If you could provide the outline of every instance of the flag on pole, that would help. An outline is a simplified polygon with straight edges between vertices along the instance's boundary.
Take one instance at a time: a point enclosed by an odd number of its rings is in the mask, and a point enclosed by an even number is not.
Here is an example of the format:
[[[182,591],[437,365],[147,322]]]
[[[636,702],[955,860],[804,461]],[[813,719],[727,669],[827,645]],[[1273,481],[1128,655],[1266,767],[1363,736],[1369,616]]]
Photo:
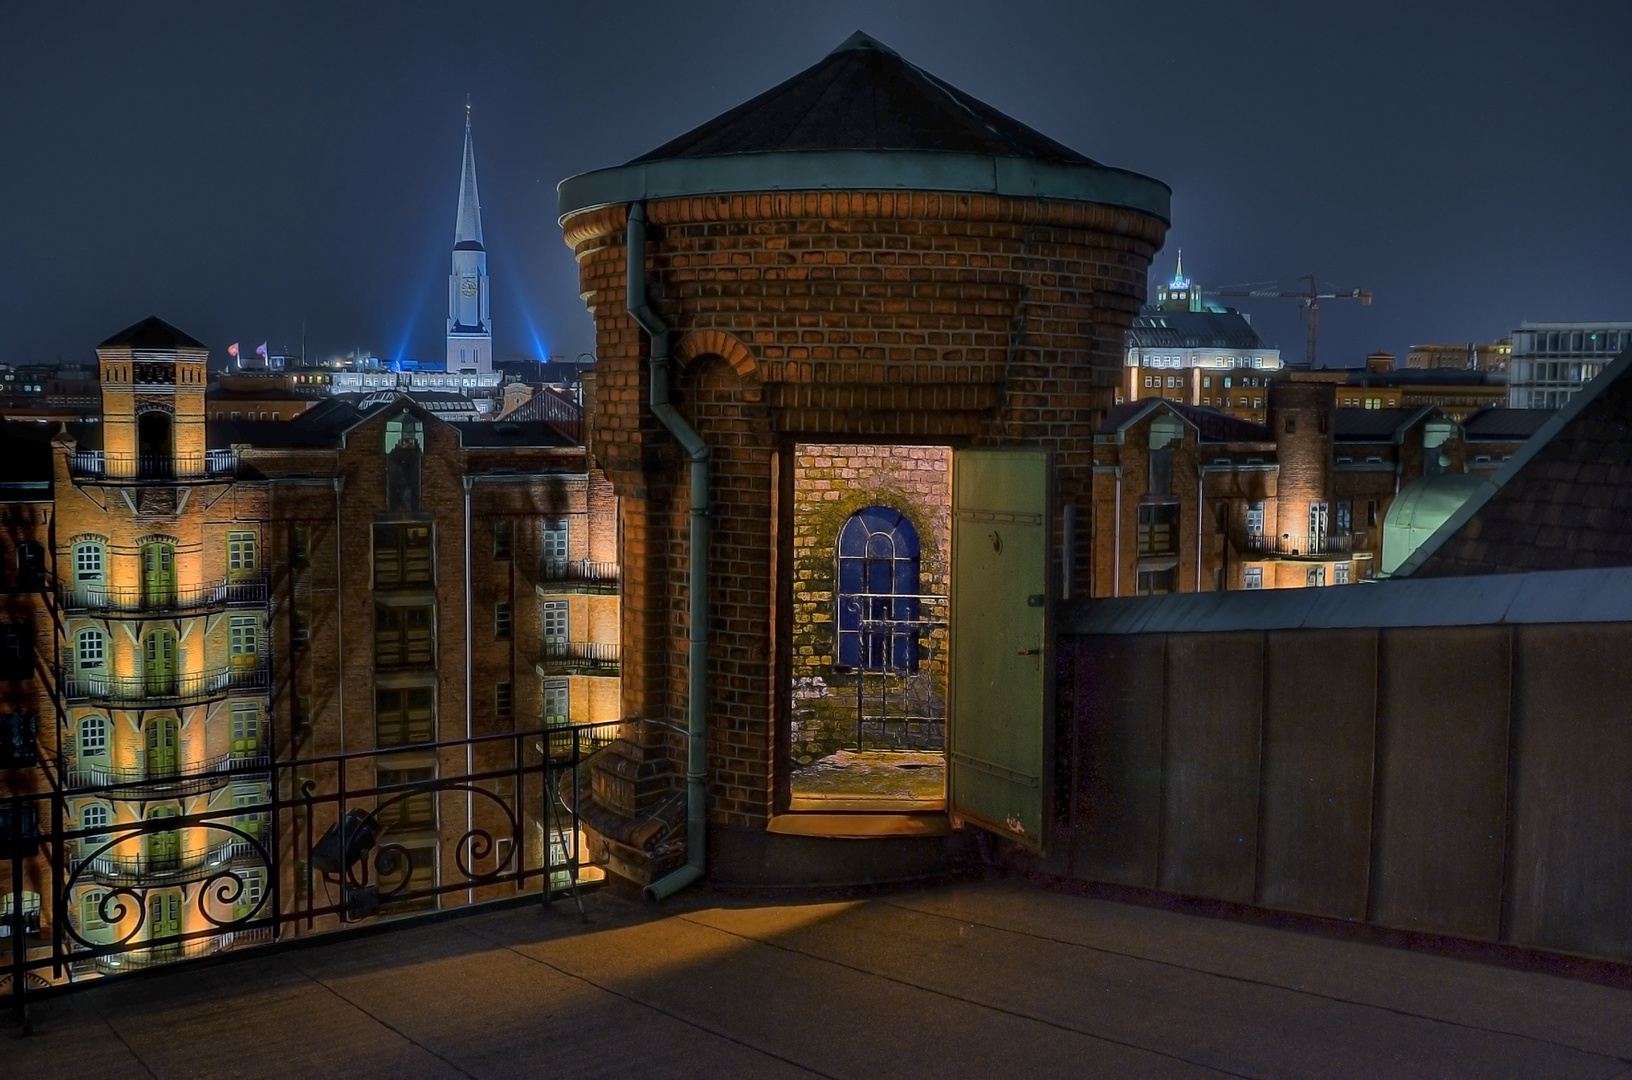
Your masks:
[[[266,342],[263,342],[257,347],[255,351],[257,355],[264,359],[268,358],[268,347]]]
[[[239,344],[235,342],[228,347],[228,354],[236,359],[239,355],[240,349]]]

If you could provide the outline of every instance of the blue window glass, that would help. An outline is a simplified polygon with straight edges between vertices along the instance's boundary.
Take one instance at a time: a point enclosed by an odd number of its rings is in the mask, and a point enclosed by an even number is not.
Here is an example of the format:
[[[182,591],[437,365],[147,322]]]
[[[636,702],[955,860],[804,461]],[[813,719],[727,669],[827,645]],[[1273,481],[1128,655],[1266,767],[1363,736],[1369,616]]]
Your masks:
[[[916,672],[918,664],[917,634],[920,552],[917,531],[901,512],[876,505],[854,513],[839,532],[837,547],[836,621],[838,629],[837,667],[877,671]]]

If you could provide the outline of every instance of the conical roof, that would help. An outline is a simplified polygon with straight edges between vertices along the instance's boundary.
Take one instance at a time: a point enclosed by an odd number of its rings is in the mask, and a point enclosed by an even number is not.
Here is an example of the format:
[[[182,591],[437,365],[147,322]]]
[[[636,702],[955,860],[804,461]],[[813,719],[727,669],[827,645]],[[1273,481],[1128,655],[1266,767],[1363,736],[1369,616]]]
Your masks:
[[[455,247],[474,247],[481,250],[483,242],[479,200],[474,162],[473,139],[469,107],[467,103],[467,112],[461,178],[456,223]]]
[[[785,151],[863,150],[917,150],[1029,158],[1048,162],[1095,166],[1096,162],[969,95],[911,63],[875,39],[858,31],[816,64],[766,92],[634,160],[644,162],[668,158]]]
[[[769,90],[624,165],[572,176],[559,184],[561,217],[600,206],[671,197],[776,191],[845,190],[902,190],[970,193],[1097,204],[1125,208],[1170,221],[1170,188],[1156,179],[1098,163],[915,66],[873,38],[858,32],[814,65]]]
[[[188,349],[208,349],[203,343],[155,316],[150,316],[103,341],[97,348],[116,348],[121,347],[146,350]]]

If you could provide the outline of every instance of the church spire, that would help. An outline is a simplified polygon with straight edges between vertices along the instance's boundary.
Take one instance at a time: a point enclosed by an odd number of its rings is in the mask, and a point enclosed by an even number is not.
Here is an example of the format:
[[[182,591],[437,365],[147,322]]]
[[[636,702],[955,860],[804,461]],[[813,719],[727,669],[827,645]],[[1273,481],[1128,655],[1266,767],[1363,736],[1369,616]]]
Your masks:
[[[473,243],[479,246],[483,243],[479,200],[475,170],[470,101],[467,94],[465,137],[456,226],[455,244]]]

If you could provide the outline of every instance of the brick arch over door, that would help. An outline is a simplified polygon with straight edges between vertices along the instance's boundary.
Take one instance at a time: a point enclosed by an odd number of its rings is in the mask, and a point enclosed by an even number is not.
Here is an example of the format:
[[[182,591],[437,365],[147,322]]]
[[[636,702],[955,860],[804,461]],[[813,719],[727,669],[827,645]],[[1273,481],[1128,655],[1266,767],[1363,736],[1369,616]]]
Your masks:
[[[682,367],[689,367],[696,359],[716,356],[721,358],[744,380],[759,381],[759,370],[757,362],[746,346],[735,336],[725,331],[710,329],[690,333],[681,338],[674,350],[675,357]]]

